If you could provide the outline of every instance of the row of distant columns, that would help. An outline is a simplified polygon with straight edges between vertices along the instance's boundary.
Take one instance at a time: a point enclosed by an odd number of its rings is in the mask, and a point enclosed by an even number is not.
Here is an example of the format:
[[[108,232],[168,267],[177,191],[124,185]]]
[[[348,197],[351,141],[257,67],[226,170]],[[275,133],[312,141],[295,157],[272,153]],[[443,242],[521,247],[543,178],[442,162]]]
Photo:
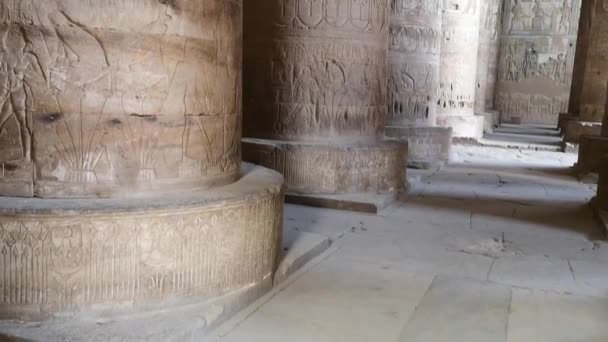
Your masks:
[[[398,163],[404,163],[405,150],[398,141],[409,143],[409,164],[418,167],[430,167],[447,161],[453,137],[476,139],[482,138],[484,117],[476,114],[492,109],[498,47],[497,28],[499,1],[462,0],[374,1],[367,2],[324,0],[309,1],[266,0],[245,3],[244,56],[244,136],[244,159],[282,171],[291,192],[325,194],[361,192],[384,192],[402,188],[405,170]],[[478,53],[482,61],[484,70],[478,71]]]

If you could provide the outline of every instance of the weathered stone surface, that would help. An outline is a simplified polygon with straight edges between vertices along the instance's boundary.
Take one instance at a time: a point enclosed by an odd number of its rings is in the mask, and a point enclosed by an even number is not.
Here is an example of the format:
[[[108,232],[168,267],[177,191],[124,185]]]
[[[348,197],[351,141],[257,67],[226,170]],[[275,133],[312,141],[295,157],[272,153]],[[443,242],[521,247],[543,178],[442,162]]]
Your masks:
[[[439,82],[441,39],[442,11],[441,0],[420,0],[414,1],[394,0],[391,4],[389,56],[388,109],[387,125],[394,126],[434,126],[436,122]]]
[[[379,142],[375,144],[357,144],[339,145],[328,143],[295,143],[245,138],[243,142],[243,155],[244,159],[278,171],[284,175],[289,191],[293,193],[338,194],[368,192],[376,193],[381,192],[397,192],[403,190],[405,185],[405,174],[404,170],[407,158],[407,148],[405,144],[394,142]]]
[[[0,304],[0,317],[25,320],[45,318],[50,316],[94,312],[110,314],[144,308],[149,309],[213,298],[255,284],[273,275],[281,239],[283,190],[282,177],[275,172],[257,167],[248,167],[240,180],[232,184],[210,190],[135,202],[127,199],[105,199],[89,200],[69,199],[55,200],[0,197]]]
[[[474,118],[476,84],[477,60],[479,37],[479,28],[480,8],[478,0],[451,0],[445,2],[442,30],[442,47],[441,45],[439,112],[437,124],[444,127],[452,127],[454,137],[477,138],[482,135],[483,125],[478,126]],[[479,126],[479,131],[473,131]]]
[[[580,93],[580,104],[579,113],[581,120],[586,121],[601,122],[604,116],[606,102],[607,98],[608,64],[608,4],[604,1],[590,1],[592,4],[591,14],[583,19],[589,23],[581,23],[581,25],[589,25],[587,48],[584,61],[584,73],[581,92]]]
[[[558,113],[567,111],[574,59],[579,12],[581,4],[580,0],[523,1],[519,0],[505,0],[501,44],[496,100],[498,109],[502,112],[503,121],[517,123],[557,124]]]
[[[599,136],[600,135],[582,135],[580,138],[578,161],[576,165],[576,170],[578,174],[583,175],[590,172],[595,173],[599,172],[602,158],[608,154],[608,138]]]
[[[131,196],[158,190],[170,191],[205,187],[233,182],[239,175],[240,151],[241,13],[240,1],[205,0],[201,1],[178,0],[172,1],[136,0],[132,1],[8,0],[0,3],[0,35],[3,43],[0,49],[0,140],[0,169],[10,171],[0,174],[0,194],[46,197],[106,197]],[[21,183],[21,191],[14,191],[15,183]]]
[[[250,0],[244,2],[244,133],[246,137],[244,159],[270,167],[284,174],[289,191],[322,194],[374,191],[398,191],[404,187],[406,145],[383,142],[387,101],[389,14],[388,1],[329,0],[322,1]]]
[[[500,43],[500,21],[502,17],[502,12],[501,0],[488,0],[484,1],[480,1],[480,20],[479,41],[477,69],[477,79],[475,99],[475,109],[476,113],[484,113],[486,110],[494,108],[494,98]]]
[[[131,0],[78,1],[12,0],[0,2],[0,210],[0,319],[32,320],[63,317],[138,315],[189,304],[197,305],[234,296],[211,320],[201,318],[206,325],[230,315],[271,286],[281,242],[283,179],[277,172],[249,165],[241,169],[241,108],[242,0]]]
[[[373,140],[383,131],[386,102],[388,31],[388,1],[361,2],[356,0],[340,1],[304,1],[264,0],[260,1],[245,1],[244,110],[244,135],[248,137],[287,140],[299,140],[303,139],[332,141],[336,139]]]
[[[408,155],[407,162],[410,167],[421,168],[430,168],[444,164],[448,161],[452,142],[452,132],[451,128],[437,127],[414,127],[386,126],[386,136],[403,141],[408,143]]]
[[[564,128],[564,141],[570,143],[579,143],[582,135],[600,135],[602,127],[601,123],[595,122],[591,122],[581,121],[577,119],[572,120],[566,120]]]

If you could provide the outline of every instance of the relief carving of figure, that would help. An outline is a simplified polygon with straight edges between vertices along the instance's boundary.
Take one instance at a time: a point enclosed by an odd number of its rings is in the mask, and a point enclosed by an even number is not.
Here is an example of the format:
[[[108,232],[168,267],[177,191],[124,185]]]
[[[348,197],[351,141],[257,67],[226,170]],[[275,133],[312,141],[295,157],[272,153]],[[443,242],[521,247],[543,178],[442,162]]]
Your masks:
[[[525,30],[526,28],[525,22],[524,20],[530,16],[525,12],[525,11],[521,2],[521,0],[513,0],[516,2],[515,3],[511,11],[512,13],[511,30]]]
[[[23,159],[27,161],[31,161],[31,145],[32,127],[28,113],[28,100],[32,95],[27,79],[29,69],[38,69],[38,63],[36,55],[32,53],[28,42],[23,31],[15,27],[9,27],[3,32],[0,31],[0,76],[0,119],[0,131],[11,117],[15,119],[19,128],[20,139]]]
[[[535,4],[532,9],[534,16],[532,20],[532,30],[541,31],[545,30],[546,27],[545,22],[547,15],[542,5],[540,0],[535,0]]]

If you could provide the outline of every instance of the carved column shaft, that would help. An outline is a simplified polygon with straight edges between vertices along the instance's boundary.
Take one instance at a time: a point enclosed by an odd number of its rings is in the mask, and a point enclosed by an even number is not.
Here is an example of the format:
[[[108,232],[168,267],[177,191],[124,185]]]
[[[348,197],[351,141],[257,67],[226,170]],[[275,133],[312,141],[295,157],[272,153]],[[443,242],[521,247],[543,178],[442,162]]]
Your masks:
[[[171,310],[173,306],[198,304],[217,299],[221,314],[204,324],[208,327],[230,316],[222,305],[237,310],[271,286],[281,243],[283,194],[283,178],[274,171],[248,165],[241,168],[241,134],[242,2],[218,0],[4,0],[0,2],[0,319],[36,320],[62,316],[77,324],[82,315],[107,316],[126,315],[145,310]],[[116,340],[110,330],[91,332],[91,340]],[[136,329],[128,333],[135,339],[148,339],[147,332]],[[60,340],[73,340],[63,331],[53,338]]]
[[[505,0],[501,46],[496,101],[504,121],[516,123],[558,124],[558,113],[567,111],[574,59],[578,19],[580,14],[580,0],[523,1],[519,0]]]
[[[407,141],[409,145],[409,165],[419,167],[431,166],[448,160],[451,143],[451,129],[436,127],[440,64],[442,13],[442,0],[420,0],[416,1],[392,0],[391,6],[389,56],[388,105],[386,135]]]
[[[245,2],[244,109],[244,134],[248,139],[244,141],[244,159],[282,171],[290,191],[310,193],[343,193],[367,191],[393,191],[403,188],[404,161],[405,153],[403,146],[383,141],[385,123],[389,25],[389,11],[388,0],[361,1],[357,0],[249,0]]]
[[[118,1],[78,1],[7,0],[0,3],[0,83],[0,194],[43,197],[113,197],[141,195],[152,190],[174,191],[230,183],[238,177],[240,161],[241,83],[240,17],[230,14],[233,4],[220,1],[173,1],[163,6],[150,0]]]
[[[454,136],[459,137],[478,138],[482,135],[483,120],[475,116],[475,101],[479,32],[480,4],[479,0],[444,0],[443,37],[441,51],[440,93],[438,125],[454,128]]]

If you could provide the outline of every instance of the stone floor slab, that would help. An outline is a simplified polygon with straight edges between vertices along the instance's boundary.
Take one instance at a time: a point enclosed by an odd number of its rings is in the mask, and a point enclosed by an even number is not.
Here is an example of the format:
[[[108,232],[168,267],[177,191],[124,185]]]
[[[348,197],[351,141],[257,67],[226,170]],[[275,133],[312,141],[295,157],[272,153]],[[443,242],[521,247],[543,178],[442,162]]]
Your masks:
[[[438,277],[433,282],[430,288],[416,309],[415,313],[403,329],[399,342],[451,342],[456,341],[479,342],[505,342],[511,293],[509,287],[475,281]]]

